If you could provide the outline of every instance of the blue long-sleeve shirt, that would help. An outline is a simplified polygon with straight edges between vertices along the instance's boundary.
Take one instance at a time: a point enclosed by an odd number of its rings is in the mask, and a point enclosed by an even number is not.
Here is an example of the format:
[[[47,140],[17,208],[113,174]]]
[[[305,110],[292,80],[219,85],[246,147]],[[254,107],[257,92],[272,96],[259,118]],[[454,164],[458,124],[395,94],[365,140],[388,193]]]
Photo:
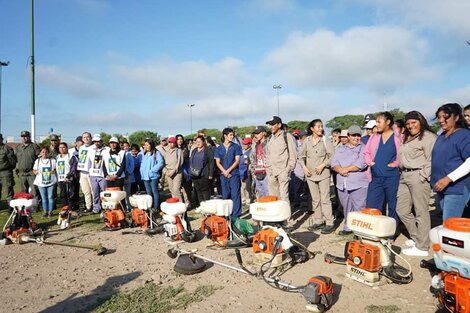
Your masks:
[[[141,180],[151,180],[160,178],[160,172],[164,165],[164,161],[162,156],[160,152],[154,151],[153,153],[147,152],[142,156],[142,160],[140,168]]]

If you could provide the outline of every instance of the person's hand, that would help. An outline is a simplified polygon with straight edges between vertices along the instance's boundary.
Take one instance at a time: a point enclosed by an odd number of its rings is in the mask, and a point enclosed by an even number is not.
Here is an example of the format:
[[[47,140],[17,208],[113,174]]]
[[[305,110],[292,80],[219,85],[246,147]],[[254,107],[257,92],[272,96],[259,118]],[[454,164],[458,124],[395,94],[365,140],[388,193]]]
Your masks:
[[[325,167],[325,165],[321,164],[322,165],[317,165],[319,166],[315,167],[315,173],[318,175],[320,175],[323,170]]]
[[[225,170],[221,173],[225,176],[224,177],[228,178],[230,174],[227,170]]]
[[[345,177],[347,177],[349,173],[350,172],[346,169],[348,168],[341,168],[338,173],[342,176]]]
[[[392,162],[386,165],[391,168],[396,168],[397,166],[398,165],[394,163],[396,162]]]
[[[435,185],[434,184],[434,189],[436,192],[440,192],[444,190],[452,181],[448,176],[446,176],[437,181]]]
[[[303,169],[304,169],[305,176],[309,177],[313,175],[312,174],[309,169],[308,169],[305,165]]]

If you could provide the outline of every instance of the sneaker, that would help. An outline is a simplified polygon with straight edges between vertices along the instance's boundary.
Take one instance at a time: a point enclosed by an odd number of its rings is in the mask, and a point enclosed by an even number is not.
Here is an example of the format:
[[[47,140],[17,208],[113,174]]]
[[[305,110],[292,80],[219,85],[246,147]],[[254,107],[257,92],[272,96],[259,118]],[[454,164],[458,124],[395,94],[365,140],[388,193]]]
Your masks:
[[[338,232],[338,235],[342,236],[346,236],[351,234],[354,232],[350,230],[349,231],[347,230],[342,230]]]
[[[321,234],[329,234],[333,233],[335,229],[334,225],[328,225],[326,226],[321,230]]]
[[[416,245],[416,243],[411,239],[409,239],[405,241],[404,246],[407,248],[415,247]]]
[[[308,225],[308,230],[311,231],[322,229],[323,229],[325,225],[322,223],[320,224],[313,224],[309,226]]]
[[[428,256],[428,251],[421,250],[415,247],[415,246],[413,247],[407,248],[402,250],[402,253],[408,256],[419,256],[423,257]]]
[[[47,213],[43,213],[42,217],[46,218],[47,216],[48,218],[48,214]]]

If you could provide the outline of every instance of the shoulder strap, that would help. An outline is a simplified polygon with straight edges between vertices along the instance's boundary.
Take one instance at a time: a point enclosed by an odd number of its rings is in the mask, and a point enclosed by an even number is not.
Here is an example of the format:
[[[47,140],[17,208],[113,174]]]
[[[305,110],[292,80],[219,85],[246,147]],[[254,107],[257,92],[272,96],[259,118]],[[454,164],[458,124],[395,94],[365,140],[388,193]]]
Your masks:
[[[283,133],[284,139],[287,149],[287,153],[289,154],[289,147],[287,137],[287,133],[285,130]]]

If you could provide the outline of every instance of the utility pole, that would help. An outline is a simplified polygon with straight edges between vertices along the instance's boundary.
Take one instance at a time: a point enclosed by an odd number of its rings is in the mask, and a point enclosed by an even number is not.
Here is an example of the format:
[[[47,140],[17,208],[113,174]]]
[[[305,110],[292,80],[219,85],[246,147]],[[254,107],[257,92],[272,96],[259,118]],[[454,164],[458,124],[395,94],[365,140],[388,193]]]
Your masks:
[[[193,134],[192,119],[192,108],[196,105],[194,104],[187,104],[188,108],[189,106],[190,112],[190,134]]]
[[[35,126],[35,67],[34,44],[34,0],[31,0],[31,55],[30,59],[31,65],[31,136],[32,142],[35,142],[36,131]]]
[[[280,84],[276,85],[273,85],[273,90],[274,88],[277,92],[277,116],[280,116],[280,112],[279,97],[279,92],[282,87],[282,85]]]
[[[4,66],[8,66],[10,62],[8,61],[5,62],[1,61],[0,62],[0,134],[1,132],[1,121],[2,117],[1,108],[2,90],[2,69]]]

